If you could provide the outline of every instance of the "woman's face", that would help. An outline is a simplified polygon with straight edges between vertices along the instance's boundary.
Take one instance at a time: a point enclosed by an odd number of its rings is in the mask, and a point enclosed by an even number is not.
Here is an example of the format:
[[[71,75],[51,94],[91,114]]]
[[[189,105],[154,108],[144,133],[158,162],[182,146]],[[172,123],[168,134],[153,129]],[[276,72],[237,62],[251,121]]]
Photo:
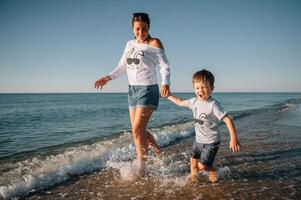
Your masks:
[[[134,22],[133,25],[133,32],[135,36],[139,43],[145,43],[148,37],[149,32],[149,28],[147,23],[139,21],[140,22]]]

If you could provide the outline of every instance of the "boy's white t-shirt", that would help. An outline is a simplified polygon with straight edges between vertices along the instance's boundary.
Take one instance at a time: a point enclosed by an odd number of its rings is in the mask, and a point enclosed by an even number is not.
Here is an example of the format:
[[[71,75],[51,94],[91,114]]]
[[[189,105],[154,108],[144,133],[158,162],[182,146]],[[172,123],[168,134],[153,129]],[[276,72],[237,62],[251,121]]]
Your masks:
[[[189,102],[188,103],[188,108],[192,110],[193,112],[193,116],[195,120],[195,125],[196,141],[199,143],[209,144],[217,142],[221,141],[220,140],[220,136],[216,129],[217,126],[219,122],[223,117],[227,115],[227,113],[214,98],[210,97],[206,100],[203,101],[199,100],[195,97],[185,101]]]
[[[147,44],[143,44],[139,43],[135,40],[131,40],[127,42],[125,49],[117,67],[108,75],[113,79],[115,79],[127,72],[129,85],[150,85],[157,84],[156,67],[159,67],[161,75],[162,80],[161,85],[170,85],[170,73],[169,64],[165,54],[164,50],[160,48],[153,47]]]

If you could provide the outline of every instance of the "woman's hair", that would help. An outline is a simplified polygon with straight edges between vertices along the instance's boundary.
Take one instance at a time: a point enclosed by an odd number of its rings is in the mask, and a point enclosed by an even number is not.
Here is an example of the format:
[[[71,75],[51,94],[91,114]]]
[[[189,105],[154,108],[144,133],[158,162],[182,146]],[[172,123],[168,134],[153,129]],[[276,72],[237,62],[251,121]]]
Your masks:
[[[148,14],[146,13],[133,13],[132,23],[132,27],[134,24],[134,22],[143,22],[147,23],[149,29],[150,27],[150,19]]]
[[[203,69],[199,71],[198,71],[193,75],[192,79],[193,85],[196,82],[200,82],[200,81],[204,82],[208,82],[212,88],[213,86],[214,88],[214,83],[215,79],[213,74],[210,71]]]

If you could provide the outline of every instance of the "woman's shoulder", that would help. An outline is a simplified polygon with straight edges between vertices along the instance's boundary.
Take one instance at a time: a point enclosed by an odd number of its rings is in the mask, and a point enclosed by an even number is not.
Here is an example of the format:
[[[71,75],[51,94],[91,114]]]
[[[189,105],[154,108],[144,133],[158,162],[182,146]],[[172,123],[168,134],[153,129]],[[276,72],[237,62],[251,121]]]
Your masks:
[[[131,39],[133,40],[128,40],[126,44],[129,45],[134,45],[135,44],[135,40]]]
[[[160,49],[164,50],[164,48],[162,42],[161,43],[160,39],[156,38],[151,38],[149,42],[149,45],[156,48],[160,48]]]
[[[135,40],[129,40],[126,42],[126,45],[125,49],[131,49],[136,46],[136,44]]]

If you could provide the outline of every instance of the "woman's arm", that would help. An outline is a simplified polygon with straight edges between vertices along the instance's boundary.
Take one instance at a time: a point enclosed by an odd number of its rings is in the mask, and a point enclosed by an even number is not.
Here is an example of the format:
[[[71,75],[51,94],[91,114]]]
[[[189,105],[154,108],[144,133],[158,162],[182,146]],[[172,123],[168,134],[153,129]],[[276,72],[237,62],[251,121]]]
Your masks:
[[[112,78],[111,77],[107,75],[108,76],[105,76],[101,78],[95,82],[95,88],[98,89],[102,89],[102,87],[106,84],[108,84],[106,83],[112,80]]]
[[[157,55],[156,53],[157,59],[157,61],[156,61],[160,69],[161,76],[162,80],[160,91],[160,95],[165,98],[169,96],[170,94],[170,73],[169,64],[165,54],[163,45],[159,39],[157,38],[152,38],[149,44],[149,45],[160,49],[163,51],[158,51]]]

